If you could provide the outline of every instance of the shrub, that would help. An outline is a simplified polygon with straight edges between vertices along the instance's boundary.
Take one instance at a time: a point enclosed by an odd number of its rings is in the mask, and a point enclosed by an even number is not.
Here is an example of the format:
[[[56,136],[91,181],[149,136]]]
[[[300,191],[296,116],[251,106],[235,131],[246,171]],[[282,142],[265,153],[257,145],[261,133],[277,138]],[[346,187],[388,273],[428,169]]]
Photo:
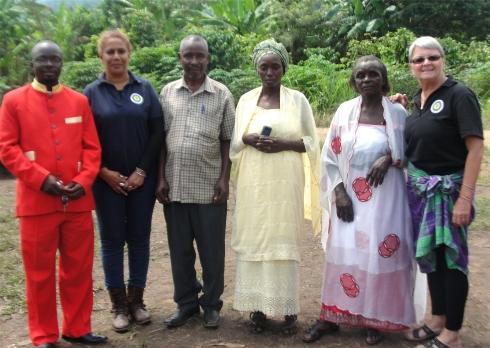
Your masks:
[[[96,58],[92,58],[82,62],[75,61],[66,63],[63,68],[60,78],[63,84],[80,92],[82,92],[86,85],[94,81],[97,77],[104,69],[100,59]]]
[[[345,69],[326,60],[322,57],[318,55],[313,55],[307,60],[302,62],[298,65],[292,65],[289,70],[283,78],[283,84],[288,87],[301,91],[309,101],[315,115],[318,126],[328,126],[335,111],[339,105],[343,102],[353,98],[355,94],[348,85],[348,81],[351,71]]]
[[[229,72],[221,69],[215,69],[209,72],[209,77],[210,77],[222,83],[227,86],[230,91],[233,95],[236,104],[241,96],[245,93],[261,85],[261,82],[258,76],[256,75],[255,70],[250,67],[245,68],[247,69],[234,69]]]

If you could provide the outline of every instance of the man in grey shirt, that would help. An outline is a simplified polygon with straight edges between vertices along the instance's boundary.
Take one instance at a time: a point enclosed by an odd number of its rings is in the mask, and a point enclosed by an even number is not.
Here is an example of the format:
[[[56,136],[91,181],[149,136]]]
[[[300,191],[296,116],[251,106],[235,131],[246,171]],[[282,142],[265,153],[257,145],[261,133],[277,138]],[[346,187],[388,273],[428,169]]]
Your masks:
[[[229,147],[233,129],[235,112],[233,97],[229,90],[222,84],[209,78],[205,73],[210,57],[206,40],[199,35],[191,35],[182,39],[178,56],[184,71],[184,77],[165,86],[160,93],[160,102],[163,109],[166,139],[160,155],[156,192],[157,198],[164,206],[174,285],[174,300],[178,306],[177,311],[163,322],[169,327],[175,327],[183,324],[194,315],[199,314],[201,305],[204,311],[204,326],[208,328],[217,328],[221,322],[220,311],[222,304],[220,297],[224,288],[225,233],[230,171]],[[196,278],[195,264],[196,254],[193,244],[194,239],[198,249],[202,270],[203,286]]]

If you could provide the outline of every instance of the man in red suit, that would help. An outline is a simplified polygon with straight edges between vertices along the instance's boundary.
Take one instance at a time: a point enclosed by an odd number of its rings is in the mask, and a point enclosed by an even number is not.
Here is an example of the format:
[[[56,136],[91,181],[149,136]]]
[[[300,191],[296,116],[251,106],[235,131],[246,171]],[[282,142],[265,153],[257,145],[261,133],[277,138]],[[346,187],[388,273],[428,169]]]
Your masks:
[[[91,333],[91,317],[93,300],[92,273],[94,238],[92,211],[94,207],[91,186],[99,170],[101,154],[100,146],[91,111],[86,97],[58,83],[62,65],[62,51],[53,41],[42,41],[34,46],[30,65],[35,75],[34,83],[7,93],[4,97],[0,112],[0,159],[6,168],[17,177],[16,215],[20,220],[20,234],[22,254],[26,278],[26,293],[29,331],[32,342],[37,347],[53,347],[59,336],[56,297],[56,252],[59,251],[59,293],[63,311],[62,338],[86,344],[98,344],[106,341],[107,337]]]

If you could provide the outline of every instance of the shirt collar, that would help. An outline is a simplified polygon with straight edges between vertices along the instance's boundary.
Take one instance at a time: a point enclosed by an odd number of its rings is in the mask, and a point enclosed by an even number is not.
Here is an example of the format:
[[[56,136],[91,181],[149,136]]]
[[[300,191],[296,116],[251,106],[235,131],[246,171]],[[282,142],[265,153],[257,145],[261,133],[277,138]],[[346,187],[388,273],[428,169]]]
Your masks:
[[[135,75],[129,70],[128,69],[129,78],[128,85],[135,83],[139,83],[140,84],[142,83],[142,79],[139,77]],[[98,84],[106,83],[108,84],[112,84],[106,80],[106,73],[104,70],[98,77]]]
[[[195,92],[194,91],[195,94],[200,93],[206,91],[210,93],[215,93],[215,89],[211,82],[209,77],[206,74],[204,80],[199,89]],[[185,80],[183,75],[182,77],[175,87],[176,89],[185,88],[189,90],[190,90]]]
[[[452,75],[446,75],[447,79],[446,80],[437,90],[438,90],[442,87],[449,87],[454,85],[458,83],[458,82],[454,80]],[[420,87],[419,90],[413,95],[416,96],[420,96],[421,92],[422,94],[422,90]]]
[[[62,88],[62,86],[58,81],[58,84],[52,87],[52,91],[48,91],[47,87],[43,84],[41,84],[35,77],[31,85],[35,90],[43,93],[47,93],[49,92],[53,93],[57,93],[61,92]]]

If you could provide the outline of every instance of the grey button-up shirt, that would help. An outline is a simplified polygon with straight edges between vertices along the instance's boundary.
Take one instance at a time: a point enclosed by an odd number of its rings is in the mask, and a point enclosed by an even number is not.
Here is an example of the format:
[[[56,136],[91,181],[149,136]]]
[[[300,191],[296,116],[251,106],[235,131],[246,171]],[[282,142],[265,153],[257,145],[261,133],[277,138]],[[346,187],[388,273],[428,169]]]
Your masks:
[[[170,188],[169,199],[174,202],[208,204],[213,203],[214,187],[221,175],[222,162],[221,157],[221,141],[231,140],[234,125],[235,109],[233,97],[226,86],[206,76],[200,88],[194,93],[187,87],[184,78],[169,83],[162,90],[159,97],[163,112],[166,137],[167,156],[165,168],[165,176]]]

